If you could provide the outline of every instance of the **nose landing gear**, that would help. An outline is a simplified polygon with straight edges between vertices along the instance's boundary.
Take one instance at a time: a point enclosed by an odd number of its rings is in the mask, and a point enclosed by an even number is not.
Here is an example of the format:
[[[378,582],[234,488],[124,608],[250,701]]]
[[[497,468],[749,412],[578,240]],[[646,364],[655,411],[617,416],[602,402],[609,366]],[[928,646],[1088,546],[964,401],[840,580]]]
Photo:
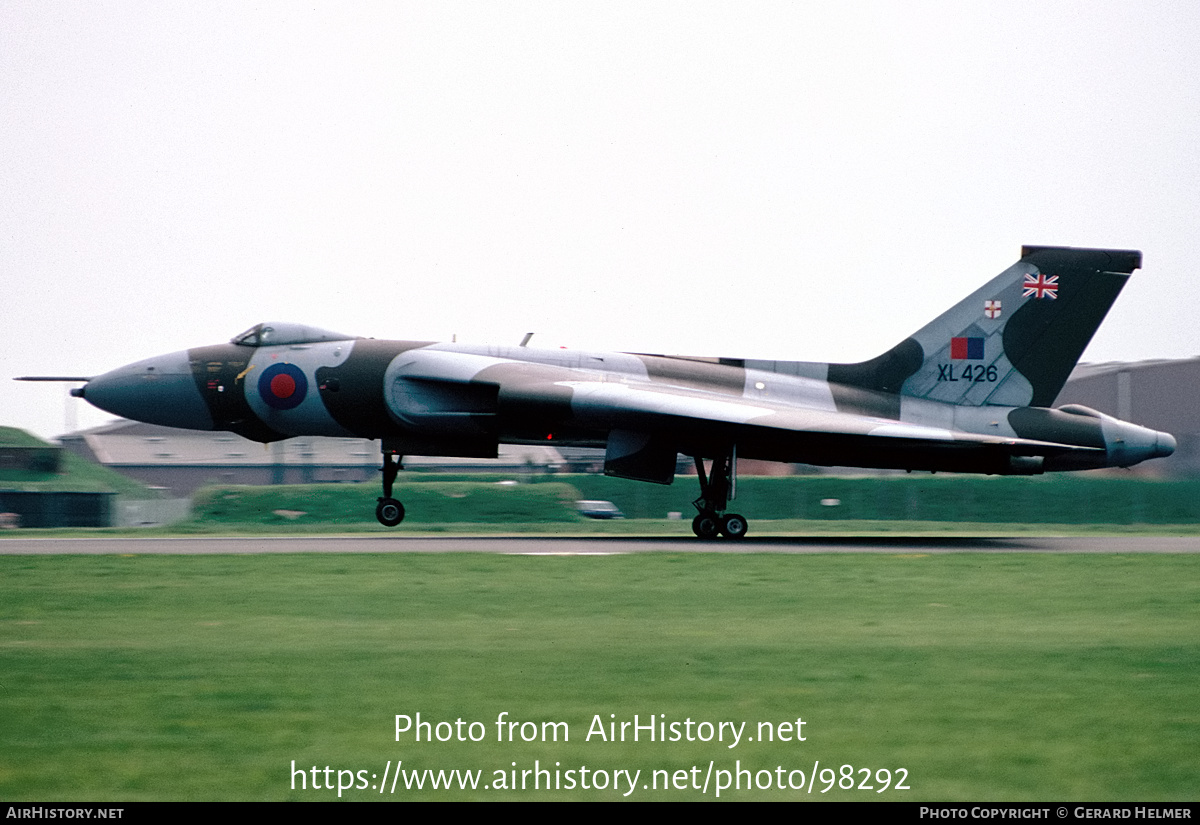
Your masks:
[[[693,503],[699,513],[692,521],[693,532],[702,540],[714,539],[719,535],[729,539],[743,539],[748,531],[748,522],[742,515],[724,512],[735,491],[735,475],[736,457],[735,450],[731,449],[729,453],[713,459],[710,473],[706,474],[703,459],[697,455],[695,461],[702,494]]]
[[[383,496],[377,499],[376,516],[377,520],[385,526],[390,527],[396,526],[404,519],[405,509],[400,501],[392,497],[394,483],[399,471],[402,467],[402,456],[396,453],[385,449],[383,453]]]

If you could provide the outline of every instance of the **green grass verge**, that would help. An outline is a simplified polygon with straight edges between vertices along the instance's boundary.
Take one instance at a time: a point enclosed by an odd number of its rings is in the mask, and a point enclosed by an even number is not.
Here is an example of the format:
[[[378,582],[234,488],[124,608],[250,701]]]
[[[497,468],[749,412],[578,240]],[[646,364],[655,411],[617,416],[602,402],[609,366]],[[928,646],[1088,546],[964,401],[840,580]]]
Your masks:
[[[1200,524],[1200,481],[1155,482],[1124,478],[1061,476],[1042,478],[1017,478],[927,475],[872,477],[805,476],[741,478],[733,509],[746,515],[753,526],[765,520],[985,523],[1072,524]],[[690,519],[695,512],[691,502],[697,494],[694,479],[679,477],[673,485],[655,485],[595,475],[542,476],[525,479],[523,483],[497,483],[497,476],[448,476],[414,473],[404,475],[395,493],[406,505],[409,523],[575,522],[574,499],[612,500],[630,519],[665,521],[672,511]],[[207,488],[196,495],[195,521],[229,524],[352,523],[371,521],[378,491],[373,485],[317,485]]]
[[[386,528],[375,522],[317,522],[279,519],[261,523],[225,522],[194,520],[162,528],[61,528],[0,531],[0,543],[6,539],[87,537],[352,535],[369,534],[402,536],[461,535],[622,536],[692,538],[690,522],[682,520],[650,519],[628,519],[608,521],[579,518],[569,522],[521,521],[423,523],[407,519],[400,527]],[[751,522],[751,538],[842,536],[960,536],[983,537],[1026,536],[1151,535],[1187,536],[1200,534],[1200,524],[1069,524],[918,521],[768,519]]]
[[[694,790],[645,790],[655,770],[726,769],[811,771],[812,766],[908,770],[909,791],[829,791],[727,791],[722,798],[965,800],[1194,800],[1200,790],[1200,556],[907,555],[516,557],[404,554],[380,556],[0,557],[0,798],[11,800],[336,799],[336,790],[292,790],[291,766],[345,769],[381,775],[388,759],[412,769],[478,769],[489,784],[497,770],[544,768],[643,771],[631,799],[709,799]],[[661,713],[665,722],[746,722],[750,743],[584,741],[592,719],[623,721]],[[586,791],[347,791],[343,799],[622,798],[611,789]],[[424,720],[484,723],[485,742],[395,742],[394,716],[419,712]],[[515,722],[567,722],[569,742],[496,742],[495,719],[503,711]],[[805,742],[757,742],[757,723],[793,721],[803,717]]]
[[[206,524],[255,524],[272,525],[353,524],[373,519],[377,492],[359,485],[316,484],[281,486],[228,486],[203,488],[194,499],[194,521]],[[580,519],[573,505],[579,494],[571,485],[559,483],[526,485],[468,482],[443,482],[410,486],[404,493],[408,523],[422,524],[456,522],[470,522],[486,524],[512,522],[573,522]]]

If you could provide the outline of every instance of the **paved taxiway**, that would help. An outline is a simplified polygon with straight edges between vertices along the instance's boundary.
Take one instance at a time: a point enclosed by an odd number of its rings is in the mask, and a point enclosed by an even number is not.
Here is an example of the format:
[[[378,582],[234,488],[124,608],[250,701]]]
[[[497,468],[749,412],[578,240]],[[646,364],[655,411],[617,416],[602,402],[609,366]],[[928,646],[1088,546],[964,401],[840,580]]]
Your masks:
[[[719,541],[702,542],[694,538],[647,537],[459,536],[363,536],[351,536],[34,538],[18,537],[0,539],[0,555],[93,554],[244,554],[323,553],[426,553],[459,552],[538,555],[604,555],[654,552],[789,553],[1200,553],[1200,536],[1106,536],[985,538],[957,537],[750,537],[739,542]]]

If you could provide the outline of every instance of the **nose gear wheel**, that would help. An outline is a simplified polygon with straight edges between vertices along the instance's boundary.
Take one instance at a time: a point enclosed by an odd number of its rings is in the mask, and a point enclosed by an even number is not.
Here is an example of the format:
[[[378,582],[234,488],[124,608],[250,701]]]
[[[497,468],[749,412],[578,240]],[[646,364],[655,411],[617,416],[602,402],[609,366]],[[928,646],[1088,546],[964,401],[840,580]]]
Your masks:
[[[405,515],[405,510],[401,502],[395,499],[388,497],[379,497],[376,511],[376,516],[379,522],[385,526],[391,527],[399,524],[403,519]]]
[[[383,453],[383,496],[377,499],[376,518],[383,526],[392,527],[398,525],[405,518],[405,510],[403,504],[392,496],[394,482],[402,465],[402,457],[397,453],[385,449]]]

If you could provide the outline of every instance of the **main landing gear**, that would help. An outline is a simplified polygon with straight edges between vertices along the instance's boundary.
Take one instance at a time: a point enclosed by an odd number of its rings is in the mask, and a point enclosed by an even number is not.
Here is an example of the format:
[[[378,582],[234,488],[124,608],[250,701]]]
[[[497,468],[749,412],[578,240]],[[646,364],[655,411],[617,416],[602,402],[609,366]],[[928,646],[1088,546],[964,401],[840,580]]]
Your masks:
[[[383,454],[383,496],[379,498],[376,510],[376,516],[379,522],[385,526],[392,527],[397,525],[404,519],[405,509],[400,501],[392,497],[393,486],[399,471],[402,467],[402,457],[396,453],[385,450]]]
[[[748,522],[742,515],[725,512],[729,499],[733,497],[736,457],[732,450],[729,454],[713,459],[710,472],[706,474],[703,459],[697,455],[695,461],[702,494],[693,503],[699,513],[692,521],[693,532],[700,538],[706,540],[713,539],[720,535],[730,539],[743,539],[748,530]]]

